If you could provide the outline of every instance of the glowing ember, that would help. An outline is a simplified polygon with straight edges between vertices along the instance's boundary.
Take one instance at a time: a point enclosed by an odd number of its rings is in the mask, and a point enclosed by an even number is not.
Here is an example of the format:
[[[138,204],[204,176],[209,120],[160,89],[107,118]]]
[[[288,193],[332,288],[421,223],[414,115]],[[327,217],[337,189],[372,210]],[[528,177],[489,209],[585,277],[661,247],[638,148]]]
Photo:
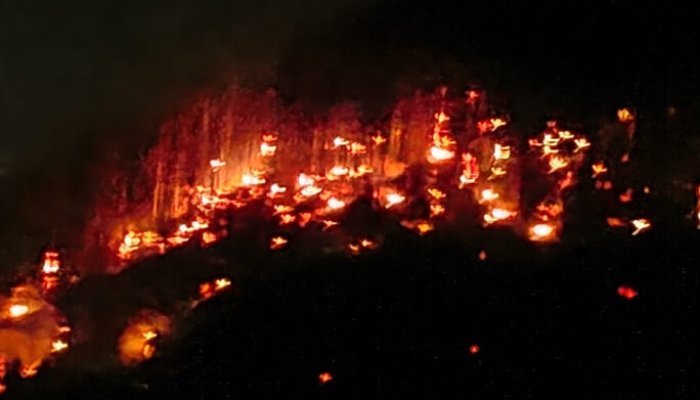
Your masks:
[[[509,159],[511,155],[511,151],[510,146],[504,146],[500,144],[496,144],[494,145],[494,149],[493,158],[496,160],[507,160]]]
[[[334,197],[332,197],[327,200],[327,207],[332,210],[338,210],[344,208],[346,204],[345,202]]]
[[[626,191],[621,194],[620,193],[619,199],[621,203],[628,203],[632,201],[633,195],[633,189],[629,188]]]
[[[473,344],[469,346],[469,350],[468,348],[470,354],[474,355],[480,352],[480,348],[478,345],[474,344]]]
[[[312,217],[312,213],[308,212],[302,212],[300,213],[299,214],[298,225],[302,228],[303,228],[310,222]]]
[[[385,208],[390,208],[405,201],[405,196],[395,192],[391,192],[386,195],[385,198],[386,203]]]
[[[264,142],[260,144],[260,153],[262,157],[271,157],[275,155],[277,149],[276,145]]]
[[[280,225],[288,225],[294,223],[296,220],[296,216],[292,214],[284,214],[280,215]]]
[[[493,208],[482,217],[487,224],[491,224],[511,219],[517,215],[517,212],[516,212],[501,208]]]
[[[203,246],[205,247],[210,245],[214,243],[219,240],[218,236],[215,233],[207,231],[208,232],[203,232],[202,235],[201,241]]]
[[[53,353],[59,353],[65,351],[70,346],[64,341],[59,339],[52,342],[52,346],[51,351]]]
[[[314,185],[315,181],[312,177],[303,173],[300,173],[297,179],[298,186],[300,187],[304,187]]]
[[[547,173],[553,173],[568,166],[568,162],[565,158],[558,156],[553,156],[549,161],[549,165],[550,169]]]
[[[155,344],[155,339],[168,334],[171,326],[170,319],[164,315],[154,311],[148,310],[143,310],[130,320],[127,326],[120,336],[118,343],[119,357],[123,365],[130,366],[152,358],[155,354],[156,349]]]
[[[333,380],[333,376],[331,373],[327,372],[321,372],[318,377],[320,384],[326,384]]]
[[[12,318],[19,318],[25,316],[29,311],[29,306],[25,304],[13,304],[8,308],[9,316]]]
[[[323,191],[323,189],[315,186],[305,186],[300,192],[300,194],[304,197],[308,198],[313,197],[319,194]]]
[[[636,219],[632,221],[632,225],[633,225],[635,229],[632,233],[632,236],[635,236],[650,229],[651,227],[651,223],[648,219],[642,218],[640,219]]]
[[[529,230],[529,236],[530,240],[535,241],[548,241],[554,238],[555,229],[552,225],[544,223],[539,223],[532,226]]]
[[[386,142],[387,141],[384,137],[379,134],[376,135],[371,137],[371,139],[375,146],[378,146]]]
[[[430,216],[431,218],[435,218],[444,214],[445,214],[446,210],[444,206],[442,204],[438,203],[433,203],[431,204],[430,205]]]
[[[617,290],[618,294],[628,300],[632,300],[633,298],[637,297],[639,293],[633,288],[628,286],[619,286]]]
[[[617,113],[618,121],[622,123],[626,123],[634,121],[635,118],[633,114],[630,110],[626,108],[621,108],[623,109],[619,109]]]
[[[563,140],[569,140],[574,139],[575,135],[569,131],[565,130],[558,132],[559,137]]]
[[[352,142],[349,147],[349,150],[350,154],[356,155],[358,154],[362,154],[366,152],[366,146],[360,143],[356,142]]]
[[[46,251],[43,258],[42,269],[42,274],[55,274],[59,272],[60,266],[59,253],[51,251]]]
[[[491,175],[490,179],[503,176],[506,175],[507,171],[504,168],[500,167],[493,167],[492,166],[491,171],[492,177]]]
[[[440,200],[446,197],[446,194],[442,191],[438,189],[434,188],[429,188],[425,191],[436,200]]]
[[[341,165],[336,165],[331,168],[328,173],[328,179],[332,179],[331,180],[340,178],[349,174],[349,168],[346,167]]]
[[[401,220],[401,225],[409,229],[414,230],[420,235],[422,236],[434,230],[435,228],[433,223],[429,221],[423,220],[409,221],[411,220]]]
[[[293,207],[285,205],[275,205],[273,206],[274,212],[273,216],[274,215],[289,213],[293,211],[294,209]]]
[[[247,173],[249,174],[244,174],[242,178],[242,185],[245,186],[251,186],[262,185],[266,183],[266,181],[264,177],[256,175],[252,173]]]
[[[348,146],[350,142],[346,139],[342,137],[338,136],[339,137],[335,137],[333,141],[333,146],[337,148],[337,147],[341,147]]]
[[[591,177],[596,178],[601,175],[608,172],[608,170],[604,163],[602,161],[600,162],[594,163],[592,166],[593,175]]]
[[[214,281],[215,285],[215,289],[216,291],[220,291],[225,289],[231,286],[232,283],[230,279],[224,278],[219,278]]]
[[[578,152],[591,146],[591,143],[585,138],[577,138],[573,140],[576,146],[574,152]]]
[[[276,183],[274,183],[270,185],[270,187],[268,197],[275,197],[276,195],[283,194],[287,191],[287,188]]]
[[[479,253],[478,257],[480,261],[485,261],[487,258],[487,253],[483,250]]]
[[[218,159],[213,159],[209,162],[212,169],[212,170],[216,170],[226,165],[226,162],[222,160]]]
[[[481,197],[479,202],[482,203],[487,203],[495,200],[499,198],[500,197],[498,193],[492,189],[488,188],[481,191]]]
[[[285,238],[281,236],[276,236],[271,238],[270,242],[270,246],[269,246],[271,250],[278,250],[283,248],[288,244],[288,240]]]
[[[331,220],[323,220],[322,222],[323,226],[322,230],[326,231],[338,225],[339,223],[335,221]]]
[[[455,154],[454,151],[451,151],[442,147],[434,146],[430,148],[430,152],[428,160],[433,163],[443,162],[454,158]]]

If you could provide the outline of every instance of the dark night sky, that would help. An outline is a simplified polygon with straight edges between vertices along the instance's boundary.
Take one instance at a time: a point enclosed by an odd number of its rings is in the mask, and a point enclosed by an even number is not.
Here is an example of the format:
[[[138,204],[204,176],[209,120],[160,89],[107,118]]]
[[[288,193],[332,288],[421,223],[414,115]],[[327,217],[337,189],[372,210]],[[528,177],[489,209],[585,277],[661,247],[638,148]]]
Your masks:
[[[485,1],[467,2],[269,0],[245,1],[180,1],[153,2],[100,0],[45,1],[0,1],[0,155],[29,159],[49,154],[58,164],[94,150],[95,142],[114,141],[116,149],[132,149],[131,143],[143,144],[162,118],[190,100],[195,91],[223,85],[235,77],[251,82],[275,84],[292,97],[324,104],[348,96],[373,106],[388,101],[400,85],[430,85],[466,72],[489,87],[506,92],[517,103],[531,103],[533,113],[547,114],[554,107],[580,114],[599,111],[622,102],[688,102],[698,84],[694,61],[697,37],[690,20],[692,14],[677,2],[645,6],[633,1],[575,2],[531,5],[526,2]]]

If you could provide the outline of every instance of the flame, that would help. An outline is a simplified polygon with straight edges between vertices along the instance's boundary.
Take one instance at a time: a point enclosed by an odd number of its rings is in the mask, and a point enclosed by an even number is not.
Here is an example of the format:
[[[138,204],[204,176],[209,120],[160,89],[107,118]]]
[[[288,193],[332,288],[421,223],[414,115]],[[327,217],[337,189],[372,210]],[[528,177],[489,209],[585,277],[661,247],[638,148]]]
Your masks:
[[[385,208],[389,209],[390,208],[405,201],[405,196],[399,193],[395,192],[392,192],[385,195],[385,202],[386,200]]]
[[[635,116],[634,115],[629,109],[625,108],[622,108],[617,111],[618,122],[625,123],[631,122],[635,120]]]
[[[617,291],[619,295],[627,299],[627,300],[631,300],[636,297],[637,297],[639,293],[633,288],[628,286],[620,286]]]
[[[561,130],[563,131],[558,131],[559,138],[562,140],[570,140],[575,138],[575,135],[569,131],[567,130]]]
[[[601,160],[600,162],[594,163],[592,166],[593,175],[592,176],[593,178],[597,178],[598,176],[608,172],[608,170],[604,163]]]
[[[632,225],[633,225],[635,229],[632,233],[633,234],[630,235],[635,236],[650,229],[652,225],[651,226],[651,222],[647,219],[643,218],[639,219],[632,220]]]
[[[294,223],[296,220],[296,216],[292,214],[281,214],[280,217],[280,225],[288,225]]]
[[[42,269],[42,274],[55,274],[59,272],[60,266],[59,253],[52,251],[48,251],[44,253]]]
[[[287,188],[276,183],[274,183],[270,185],[268,196],[269,197],[275,197],[276,195],[283,194],[287,191]]]
[[[633,197],[633,189],[629,188],[627,190],[619,195],[619,199],[621,203],[628,203],[632,201]]]
[[[220,159],[211,159],[209,163],[212,170],[216,170],[226,165],[226,162]]]
[[[298,223],[301,228],[304,228],[310,221],[312,217],[312,213],[308,212],[300,212],[299,215]]]
[[[322,222],[323,226],[322,230],[325,231],[329,230],[329,229],[338,225],[339,223],[335,221],[331,220],[323,220]]]
[[[331,374],[328,372],[323,372],[319,374],[319,381],[321,384],[325,384],[331,381],[333,378],[332,374]]]
[[[271,157],[275,155],[277,149],[277,145],[266,143],[268,142],[264,142],[260,144],[260,153],[262,157]]]
[[[553,225],[546,223],[538,223],[530,227],[529,232],[529,236],[530,240],[540,242],[549,241],[555,238],[555,228]]]
[[[315,181],[312,177],[303,173],[299,173],[297,180],[297,183],[299,187],[304,187],[314,185]]]
[[[440,216],[444,214],[446,210],[444,206],[442,204],[438,203],[434,203],[430,204],[430,218],[434,218]]]
[[[350,142],[346,139],[340,136],[338,136],[333,139],[333,147],[337,148],[338,147],[348,146]]]
[[[355,169],[351,169],[350,172],[350,176],[351,178],[360,177],[371,173],[374,171],[373,168],[365,164],[361,164]]]
[[[232,283],[230,279],[226,278],[219,278],[215,280],[215,290],[218,291],[224,290],[226,288],[230,287]]]
[[[379,134],[376,135],[371,137],[371,139],[375,146],[378,146],[386,142],[388,140]]]
[[[336,179],[338,179],[349,174],[349,168],[341,165],[336,165],[331,168],[328,173],[327,178],[331,180]]]
[[[568,162],[565,158],[558,156],[553,156],[549,161],[548,166],[549,164],[550,170],[547,172],[550,174],[555,172],[568,166]]]
[[[584,137],[573,139],[576,146],[574,152],[578,152],[591,146],[591,144],[585,137]]]
[[[436,200],[440,200],[445,198],[446,194],[442,191],[436,188],[429,188],[425,191]]]
[[[496,191],[491,188],[488,188],[481,191],[481,198],[478,203],[486,203],[491,202],[499,198],[501,196]]]
[[[622,220],[620,218],[612,217],[608,217],[606,221],[609,226],[612,227],[622,227],[626,226],[626,223]]]
[[[285,205],[274,205],[273,207],[274,211],[273,215],[288,213],[292,212],[294,209],[293,207]]]
[[[434,230],[434,225],[432,222],[424,220],[402,220],[401,225],[409,229],[414,230],[420,235],[422,236]]]
[[[283,248],[288,244],[288,240],[285,238],[281,236],[275,236],[271,238],[270,242],[270,246],[269,246],[271,250],[278,250]]]
[[[160,337],[169,334],[171,327],[170,319],[166,316],[155,311],[149,310],[142,310],[129,320],[127,326],[119,337],[118,343],[119,357],[123,365],[128,366],[134,365],[153,357],[156,351],[155,340]]]
[[[51,353],[59,353],[64,351],[68,349],[69,346],[68,343],[62,340],[58,339],[58,340],[53,341],[51,345]]]
[[[509,159],[511,155],[511,151],[510,146],[504,146],[498,143],[494,145],[494,149],[493,158],[496,160],[507,160]]]
[[[20,304],[13,304],[9,306],[8,311],[10,317],[13,318],[19,318],[25,316],[29,311],[30,310],[28,305],[26,304],[18,303]]]
[[[453,159],[455,155],[454,151],[449,150],[445,148],[436,146],[432,146],[430,149],[429,161],[435,163],[436,163],[448,160]]]
[[[214,243],[219,240],[219,238],[216,234],[212,232],[207,231],[202,233],[202,245],[206,247]]]
[[[366,146],[360,143],[356,142],[352,142],[349,147],[349,150],[350,154],[356,155],[358,154],[362,154],[366,152]]]
[[[344,208],[346,204],[344,201],[340,200],[335,197],[330,197],[327,201],[327,207],[332,210],[338,210]]]
[[[498,222],[505,221],[511,219],[517,215],[517,212],[512,211],[502,208],[493,208],[483,216],[484,221],[488,224],[493,224]]]

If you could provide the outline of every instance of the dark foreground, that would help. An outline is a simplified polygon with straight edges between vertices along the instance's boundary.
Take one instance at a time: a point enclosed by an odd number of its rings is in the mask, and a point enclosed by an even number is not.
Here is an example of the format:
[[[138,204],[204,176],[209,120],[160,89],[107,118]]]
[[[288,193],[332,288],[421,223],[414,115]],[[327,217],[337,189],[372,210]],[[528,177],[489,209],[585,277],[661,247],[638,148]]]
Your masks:
[[[580,228],[571,228],[564,243],[535,247],[505,229],[457,231],[446,228],[423,238],[398,230],[388,233],[382,250],[358,257],[322,251],[328,243],[313,237],[298,239],[298,244],[281,253],[266,252],[253,238],[232,240],[204,250],[194,248],[142,263],[118,276],[88,278],[61,300],[66,314],[91,336],[90,345],[79,345],[52,368],[43,369],[35,379],[23,381],[8,376],[8,398],[86,398],[97,399],[152,398],[212,399],[217,398],[544,398],[685,399],[697,394],[694,320],[697,316],[698,264],[697,232],[688,226],[660,226],[636,238],[580,222]],[[222,275],[232,276],[235,290],[210,300],[178,320],[174,336],[160,345],[159,357],[129,371],[115,365],[114,341],[127,316],[143,306],[169,310],[201,278]],[[632,285],[640,294],[629,301],[616,292],[620,285]],[[333,375],[331,382],[321,384],[318,377],[325,370]],[[477,258],[481,248],[488,254],[484,262]],[[475,355],[468,350],[474,343],[480,347]]]

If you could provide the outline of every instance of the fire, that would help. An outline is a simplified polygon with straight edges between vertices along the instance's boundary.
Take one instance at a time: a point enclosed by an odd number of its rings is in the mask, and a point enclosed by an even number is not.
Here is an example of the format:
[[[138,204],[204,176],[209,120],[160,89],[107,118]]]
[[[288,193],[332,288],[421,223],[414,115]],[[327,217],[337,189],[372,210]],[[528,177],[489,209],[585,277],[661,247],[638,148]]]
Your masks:
[[[338,179],[341,177],[348,175],[350,170],[346,167],[341,165],[336,165],[331,168],[328,173],[328,179]]]
[[[280,225],[288,225],[294,223],[296,220],[296,216],[292,214],[284,214],[280,215]]]
[[[118,344],[119,357],[123,365],[128,366],[134,365],[151,358],[155,355],[156,349],[155,340],[170,333],[171,325],[170,319],[166,316],[155,311],[149,310],[142,310],[130,320],[127,326],[119,337]]]
[[[639,293],[633,288],[628,286],[620,286],[617,291],[620,296],[623,297],[628,300],[632,300],[633,298],[637,297]]]
[[[494,149],[493,158],[496,160],[507,160],[509,159],[511,155],[511,151],[510,146],[504,146],[498,143],[494,145]]]
[[[320,384],[324,384],[329,383],[332,379],[333,381],[333,376],[331,373],[327,372],[321,372],[318,377]]]
[[[262,157],[271,157],[275,155],[277,149],[276,145],[265,142],[264,142],[260,144],[260,153]]]
[[[619,195],[619,199],[621,203],[628,203],[632,201],[633,197],[633,189],[629,188],[627,190]]]
[[[350,154],[356,155],[358,154],[362,154],[366,152],[366,146],[360,143],[356,142],[352,142],[349,147],[349,150]]]
[[[323,226],[322,230],[326,231],[338,225],[339,223],[335,221],[331,220],[323,220],[322,222]]]
[[[596,178],[601,175],[608,172],[608,170],[604,163],[601,160],[600,162],[594,163],[592,166],[593,175],[591,177]]]
[[[517,214],[517,212],[512,211],[502,208],[493,208],[483,216],[484,221],[488,224],[493,224],[499,222],[508,220],[514,218]]]
[[[297,183],[300,188],[301,187],[311,186],[314,185],[315,181],[312,177],[303,173],[298,174]]]
[[[418,220],[414,221],[408,220],[401,221],[401,225],[409,229],[414,230],[420,235],[422,236],[434,230],[436,228],[432,222],[424,220]]]
[[[481,191],[481,197],[479,201],[481,203],[486,203],[491,202],[499,198],[501,196],[496,191],[491,188],[488,188]]]
[[[274,197],[280,194],[282,194],[286,193],[287,189],[285,186],[282,186],[276,183],[274,183],[270,185],[268,196],[269,197]]]
[[[348,248],[351,253],[355,255],[359,254],[364,250],[372,250],[378,248],[378,243],[368,238],[364,238],[356,242],[352,242],[348,243]]]
[[[242,185],[245,186],[255,186],[262,185],[266,183],[266,179],[258,172],[254,171],[253,172],[244,174],[242,178]]]
[[[430,204],[430,216],[431,218],[435,218],[444,214],[446,211],[445,207],[442,204],[438,203],[434,203]]]
[[[274,205],[273,207],[274,211],[273,215],[284,214],[292,212],[294,209],[293,207],[285,205]]]
[[[288,244],[288,240],[285,238],[281,236],[275,236],[271,238],[270,242],[270,246],[269,246],[271,250],[278,250],[283,248]]]
[[[208,246],[214,243],[219,240],[219,238],[216,234],[212,232],[207,231],[202,233],[202,238],[201,240],[204,247]]]
[[[344,201],[340,200],[335,197],[330,197],[327,201],[327,207],[332,210],[338,210],[344,208],[346,204]]]
[[[211,169],[215,171],[222,167],[226,165],[226,162],[220,159],[213,159],[209,161]]]
[[[635,116],[634,115],[630,110],[626,108],[622,108],[617,111],[618,122],[625,123],[631,122],[635,120]]]
[[[29,306],[25,304],[12,304],[8,309],[9,316],[12,318],[19,318],[25,316],[29,311]]]
[[[529,236],[530,240],[535,241],[541,242],[548,241],[552,240],[555,236],[555,228],[553,225],[545,223],[538,223],[529,228]]]
[[[378,146],[384,143],[388,140],[379,134],[376,135],[371,137],[371,139],[375,146]]]
[[[436,200],[441,200],[445,198],[446,194],[442,191],[436,188],[429,188],[425,191]]]
[[[559,137],[563,140],[570,140],[575,138],[575,135],[569,131],[567,130],[563,130],[558,132]]]
[[[69,346],[68,343],[62,340],[59,339],[52,342],[52,346],[51,351],[53,353],[59,353],[64,351],[68,349]]]
[[[389,209],[390,208],[396,205],[403,203],[405,200],[405,196],[401,194],[394,192],[392,192],[385,195],[385,202],[386,200],[385,208]]]
[[[632,233],[632,236],[635,236],[650,229],[652,225],[651,226],[651,222],[647,219],[643,218],[639,219],[636,219],[632,221],[632,225],[633,225],[635,229]]]
[[[568,162],[565,158],[558,156],[553,156],[549,161],[549,165],[550,169],[547,173],[553,173],[568,166]]]
[[[442,147],[434,146],[430,148],[429,161],[435,163],[446,161],[454,158],[455,152]]]
[[[492,166],[491,171],[492,177],[491,175],[490,179],[503,176],[506,175],[507,171],[504,168],[500,167],[493,167]]]
[[[230,279],[226,278],[219,278],[214,281],[215,285],[215,289],[216,291],[220,291],[225,289],[231,286],[232,283]]]
[[[337,148],[340,147],[348,146],[350,142],[346,139],[342,137],[338,136],[333,139],[333,147]]]
[[[606,221],[607,221],[608,226],[613,227],[622,227],[626,226],[626,223],[622,220],[620,218],[612,217],[608,217]]]
[[[582,138],[578,138],[574,139],[574,144],[575,142],[576,147],[574,151],[575,153],[588,148],[592,145],[591,144],[585,137],[580,137]]]
[[[308,212],[302,212],[300,213],[299,214],[298,225],[302,228],[303,228],[310,222],[312,217],[312,213]]]
[[[469,350],[468,348],[470,354],[474,355],[480,352],[480,348],[478,345],[474,344],[473,344],[469,346]]]
[[[44,253],[42,269],[42,274],[55,274],[59,272],[60,266],[59,253],[52,251],[48,251]]]

